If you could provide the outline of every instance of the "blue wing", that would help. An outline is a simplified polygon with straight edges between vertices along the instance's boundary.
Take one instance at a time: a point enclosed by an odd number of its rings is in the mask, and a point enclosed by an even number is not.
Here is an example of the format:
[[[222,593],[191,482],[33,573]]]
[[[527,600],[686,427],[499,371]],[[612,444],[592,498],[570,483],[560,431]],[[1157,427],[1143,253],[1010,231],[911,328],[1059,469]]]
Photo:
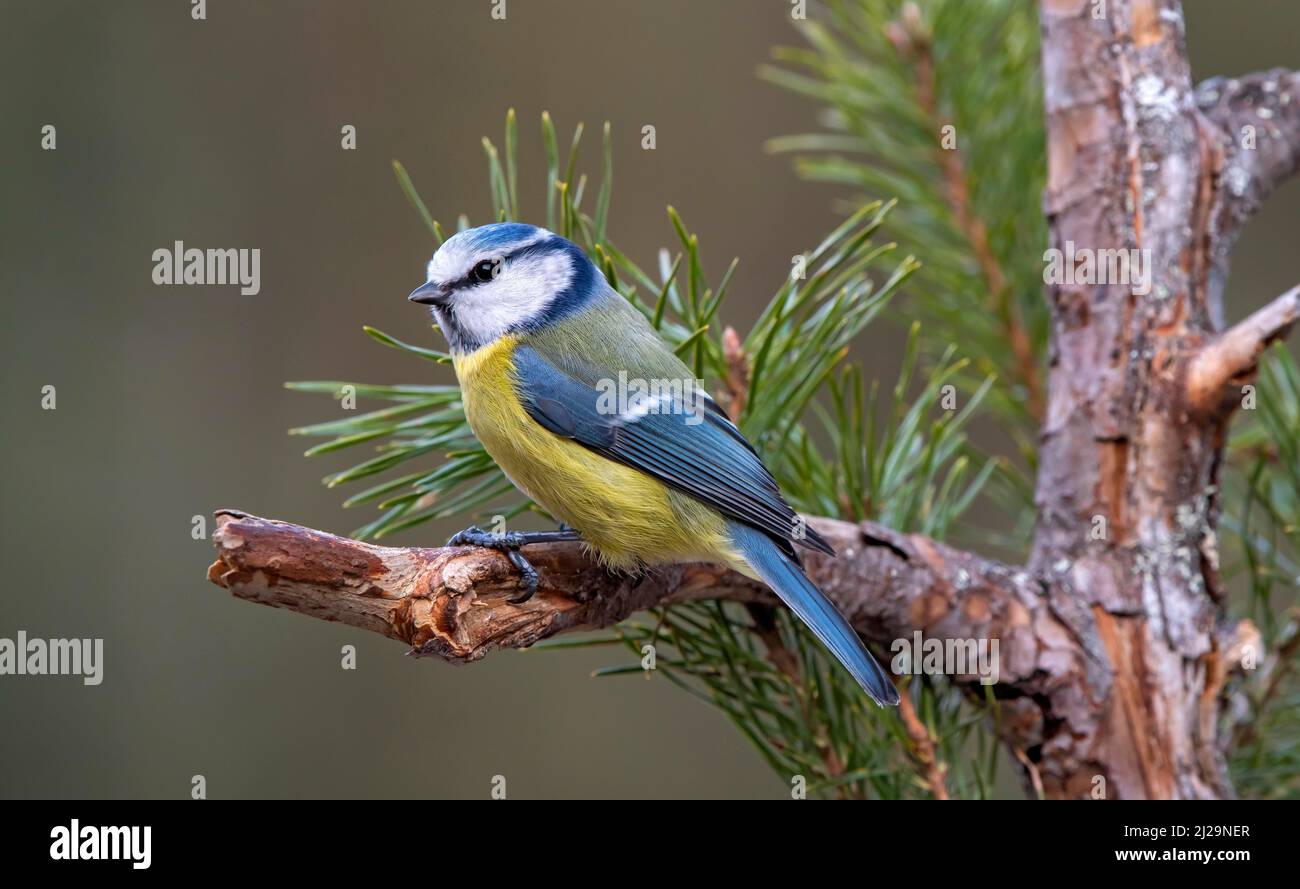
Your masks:
[[[553,433],[577,441],[599,455],[647,473],[665,483],[718,509],[728,520],[729,535],[740,554],[786,605],[805,622],[878,704],[898,704],[898,691],[836,607],[802,572],[794,545],[795,513],[782,498],[776,484],[749,443],[710,399],[701,410],[687,410],[685,405],[658,404],[653,412],[633,410],[620,415],[601,400],[601,391],[556,367],[530,346],[518,346],[513,355],[518,397],[531,418]],[[811,528],[797,541],[834,556],[833,548]],[[600,379],[589,367],[580,370],[588,379]]]
[[[834,556],[834,550],[816,531],[803,525],[781,495],[778,486],[746,439],[711,399],[704,400],[702,410],[688,402],[660,402],[651,411],[622,414],[600,409],[606,399],[600,390],[562,371],[529,345],[519,345],[513,355],[517,393],[525,409],[534,420],[555,434],[573,439],[599,455],[647,473],[666,484],[719,510],[725,516],[763,532],[798,563],[794,542]]]

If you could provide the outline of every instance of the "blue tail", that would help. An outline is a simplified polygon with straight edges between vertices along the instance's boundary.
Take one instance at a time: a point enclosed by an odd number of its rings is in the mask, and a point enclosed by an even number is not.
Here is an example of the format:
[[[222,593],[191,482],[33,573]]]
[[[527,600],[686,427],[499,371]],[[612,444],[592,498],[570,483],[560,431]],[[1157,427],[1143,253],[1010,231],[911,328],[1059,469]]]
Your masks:
[[[732,522],[728,526],[733,544],[757,574],[778,596],[815,634],[878,705],[896,705],[899,701],[898,691],[886,673],[869,652],[847,621],[827,598],[805,575],[798,565],[772,540],[762,532],[743,524]]]

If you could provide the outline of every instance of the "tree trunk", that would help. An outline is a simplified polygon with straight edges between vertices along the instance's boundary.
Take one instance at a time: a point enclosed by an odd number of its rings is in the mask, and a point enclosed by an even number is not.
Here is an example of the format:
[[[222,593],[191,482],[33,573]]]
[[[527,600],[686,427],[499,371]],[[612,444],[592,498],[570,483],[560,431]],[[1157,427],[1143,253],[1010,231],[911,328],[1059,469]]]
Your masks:
[[[1040,515],[1029,566],[1088,657],[1085,665],[1062,676],[1042,701],[1042,744],[1030,751],[1048,795],[1075,797],[1097,791],[1119,798],[1226,797],[1233,794],[1217,735],[1219,702],[1234,631],[1224,623],[1216,541],[1219,470],[1227,422],[1258,351],[1295,318],[1294,293],[1278,303],[1275,322],[1241,334],[1247,341],[1243,356],[1223,355],[1215,348],[1228,246],[1236,233],[1224,212],[1227,163],[1234,137],[1206,117],[1195,103],[1184,46],[1182,11],[1174,0],[1111,0],[1103,17],[1094,17],[1098,4],[1076,0],[1042,0],[1042,45],[1048,145],[1048,180],[1044,200],[1052,248],[1066,251],[1148,250],[1149,293],[1124,281],[1048,285],[1052,324],[1047,413],[1042,428],[1036,503]]]

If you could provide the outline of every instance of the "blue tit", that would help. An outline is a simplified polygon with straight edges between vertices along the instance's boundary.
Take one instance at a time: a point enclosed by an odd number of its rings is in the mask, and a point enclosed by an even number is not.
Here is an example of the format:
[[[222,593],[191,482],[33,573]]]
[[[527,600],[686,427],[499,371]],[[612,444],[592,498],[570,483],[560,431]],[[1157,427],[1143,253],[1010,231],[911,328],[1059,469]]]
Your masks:
[[[427,280],[409,298],[430,307],[449,344],[468,422],[489,454],[517,487],[571,530],[536,534],[491,535],[471,528],[452,541],[503,548],[524,574],[529,596],[537,578],[517,547],[542,540],[582,539],[611,570],[637,571],[658,563],[695,560],[719,562],[765,583],[807,625],[878,704],[897,704],[899,692],[847,621],[803,572],[796,544],[834,556],[833,548],[814,530],[803,526],[751,445],[637,309],[611,287],[578,245],[547,230],[519,223],[497,223],[459,232],[442,244],[427,266]]]

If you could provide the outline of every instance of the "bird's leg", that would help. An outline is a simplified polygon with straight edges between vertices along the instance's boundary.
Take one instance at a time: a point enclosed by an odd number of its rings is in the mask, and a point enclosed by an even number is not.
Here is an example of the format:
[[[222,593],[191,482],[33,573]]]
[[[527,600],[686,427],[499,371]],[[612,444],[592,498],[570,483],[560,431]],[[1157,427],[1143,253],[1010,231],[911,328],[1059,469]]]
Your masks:
[[[505,550],[539,543],[572,542],[581,540],[579,533],[572,528],[562,527],[553,531],[529,532],[494,532],[486,531],[475,525],[453,535],[448,541],[447,546],[477,546]]]
[[[524,546],[536,543],[569,542],[581,540],[579,533],[566,525],[555,531],[535,532],[488,532],[476,526],[471,526],[454,535],[447,542],[447,546],[475,546],[494,549],[503,553],[520,573],[523,580],[524,590],[520,595],[506,599],[512,604],[521,604],[529,600],[536,592],[538,585],[538,572],[519,550]]]

